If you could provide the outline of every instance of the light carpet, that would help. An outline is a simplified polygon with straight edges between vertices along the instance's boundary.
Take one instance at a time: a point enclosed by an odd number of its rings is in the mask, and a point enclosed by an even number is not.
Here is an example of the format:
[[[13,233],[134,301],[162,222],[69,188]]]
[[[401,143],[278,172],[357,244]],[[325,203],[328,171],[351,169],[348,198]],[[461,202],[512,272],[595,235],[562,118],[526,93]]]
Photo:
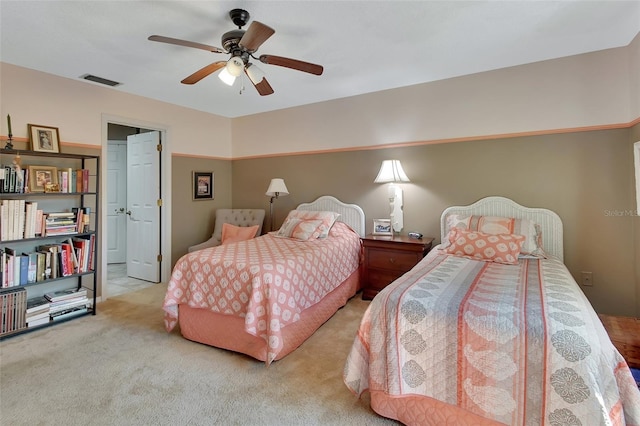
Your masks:
[[[0,425],[309,425],[397,425],[394,421],[380,417],[369,408],[368,394],[360,400],[351,394],[342,382],[342,371],[360,320],[369,303],[354,297],[297,350],[268,367],[250,357],[188,341],[176,330],[170,333],[165,332],[161,306],[166,286],[159,284],[149,288],[110,299],[98,305],[98,315],[81,318],[51,327],[8,339],[0,343]]]

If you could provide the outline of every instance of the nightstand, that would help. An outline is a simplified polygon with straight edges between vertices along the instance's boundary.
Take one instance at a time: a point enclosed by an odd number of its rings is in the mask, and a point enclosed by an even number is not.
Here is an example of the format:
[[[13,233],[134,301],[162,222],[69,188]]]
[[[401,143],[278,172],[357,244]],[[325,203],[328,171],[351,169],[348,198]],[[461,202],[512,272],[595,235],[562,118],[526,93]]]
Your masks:
[[[393,281],[408,271],[420,261],[432,248],[433,238],[412,239],[406,236],[379,236],[370,234],[363,238],[364,258],[363,291],[362,298],[366,300],[372,299],[375,295]]]
[[[614,345],[625,359],[630,367],[640,368],[640,318],[611,316],[608,315],[598,314],[611,340]]]

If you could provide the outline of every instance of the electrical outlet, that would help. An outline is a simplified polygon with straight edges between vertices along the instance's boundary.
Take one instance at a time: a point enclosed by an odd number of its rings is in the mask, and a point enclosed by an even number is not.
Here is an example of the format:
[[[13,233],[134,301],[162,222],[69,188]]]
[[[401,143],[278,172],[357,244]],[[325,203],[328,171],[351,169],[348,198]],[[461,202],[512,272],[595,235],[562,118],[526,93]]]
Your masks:
[[[593,273],[591,272],[587,272],[583,271],[582,274],[582,285],[585,286],[593,286]]]

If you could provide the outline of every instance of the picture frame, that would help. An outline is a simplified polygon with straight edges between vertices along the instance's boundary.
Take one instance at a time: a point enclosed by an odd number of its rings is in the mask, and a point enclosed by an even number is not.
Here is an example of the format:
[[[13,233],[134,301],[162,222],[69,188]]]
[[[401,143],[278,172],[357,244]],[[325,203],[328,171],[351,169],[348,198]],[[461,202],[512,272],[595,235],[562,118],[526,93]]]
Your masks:
[[[214,176],[213,172],[203,172],[193,171],[193,179],[192,183],[193,187],[192,193],[193,197],[193,200],[212,200],[214,197]]]
[[[374,235],[389,236],[393,236],[393,230],[391,226],[391,219],[373,219],[373,230],[372,234]]]
[[[58,179],[57,168],[52,166],[46,166],[31,165],[27,166],[28,174],[28,187],[30,192],[56,192],[51,188],[56,188],[58,185]]]
[[[59,128],[33,124],[28,124],[28,129],[30,145],[32,151],[52,153],[59,153],[60,149]]]

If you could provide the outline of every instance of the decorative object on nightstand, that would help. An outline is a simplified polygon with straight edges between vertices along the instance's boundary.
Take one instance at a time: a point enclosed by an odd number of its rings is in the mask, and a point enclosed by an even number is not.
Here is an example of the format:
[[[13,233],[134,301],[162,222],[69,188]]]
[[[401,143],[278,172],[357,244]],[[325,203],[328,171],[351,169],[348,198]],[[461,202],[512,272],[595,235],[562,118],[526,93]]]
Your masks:
[[[380,291],[392,282],[415,266],[431,249],[434,239],[425,237],[421,239],[416,239],[403,236],[380,236],[370,234],[363,238],[364,256],[363,292],[362,299],[372,299]]]
[[[274,218],[273,207],[273,201],[280,196],[285,196],[289,194],[288,190],[283,179],[281,178],[273,178],[271,181],[269,186],[265,195],[270,197],[270,231],[273,231]]]
[[[399,160],[384,160],[378,173],[374,181],[376,183],[389,183],[388,192],[390,207],[390,215],[392,230],[399,234],[403,227],[403,192],[400,186],[394,184],[401,182],[411,182],[405,173]]]

